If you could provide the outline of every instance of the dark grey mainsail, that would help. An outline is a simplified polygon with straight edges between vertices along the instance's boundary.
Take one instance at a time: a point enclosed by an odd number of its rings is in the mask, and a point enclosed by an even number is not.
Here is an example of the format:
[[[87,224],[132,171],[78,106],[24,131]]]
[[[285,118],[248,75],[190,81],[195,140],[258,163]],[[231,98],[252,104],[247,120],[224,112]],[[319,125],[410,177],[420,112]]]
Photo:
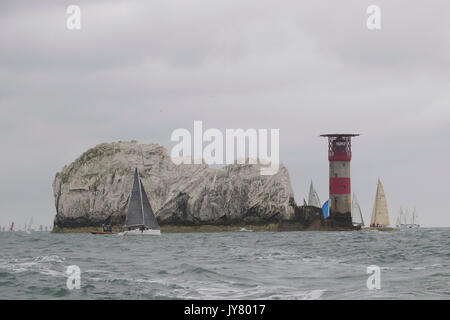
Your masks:
[[[143,203],[144,219],[144,224],[151,229],[156,230],[160,230],[160,227],[154,214],[148,198],[141,180],[141,186]]]
[[[137,168],[135,169],[133,186],[129,202],[129,206],[124,227],[137,227],[144,226],[149,228],[158,230],[160,229],[146,194],[141,179],[140,181],[139,174]]]

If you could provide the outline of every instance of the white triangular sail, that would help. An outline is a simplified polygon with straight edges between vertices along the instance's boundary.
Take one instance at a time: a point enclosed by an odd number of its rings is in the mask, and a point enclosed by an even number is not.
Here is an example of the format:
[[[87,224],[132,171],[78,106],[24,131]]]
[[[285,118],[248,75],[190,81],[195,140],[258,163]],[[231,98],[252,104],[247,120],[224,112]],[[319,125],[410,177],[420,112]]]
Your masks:
[[[28,227],[26,231],[30,232],[33,231],[34,231],[33,218],[34,217],[31,217],[29,223]]]
[[[321,208],[321,203],[318,195],[315,189],[314,188],[312,181],[311,182],[310,187],[308,200],[308,204],[309,206],[313,206]]]
[[[359,225],[364,226],[364,220],[363,222],[362,212],[360,206],[356,197],[355,193],[353,193],[352,202],[352,207],[351,212],[352,218],[352,222]]]
[[[389,218],[387,203],[384,191],[382,184],[380,180],[378,180],[377,192],[376,193],[375,201],[372,213],[371,222],[371,226],[382,227],[390,225]]]

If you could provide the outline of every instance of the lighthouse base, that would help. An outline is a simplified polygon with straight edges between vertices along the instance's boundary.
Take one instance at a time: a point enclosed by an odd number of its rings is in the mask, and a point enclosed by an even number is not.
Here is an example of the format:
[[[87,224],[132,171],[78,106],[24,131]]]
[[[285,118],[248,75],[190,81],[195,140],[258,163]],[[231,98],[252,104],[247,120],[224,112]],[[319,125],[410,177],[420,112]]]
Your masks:
[[[357,226],[356,227],[353,225],[352,220],[351,214],[350,212],[342,214],[343,213],[336,213],[330,214],[330,218],[329,216],[325,221],[325,224],[330,227],[334,227],[357,230],[361,228]]]

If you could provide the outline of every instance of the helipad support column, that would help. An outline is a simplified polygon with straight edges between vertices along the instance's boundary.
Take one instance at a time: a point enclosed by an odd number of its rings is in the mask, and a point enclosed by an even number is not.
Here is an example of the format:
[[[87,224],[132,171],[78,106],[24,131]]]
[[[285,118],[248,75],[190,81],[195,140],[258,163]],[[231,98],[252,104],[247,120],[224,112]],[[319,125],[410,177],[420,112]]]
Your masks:
[[[351,214],[351,187],[350,164],[352,155],[351,150],[351,138],[360,135],[358,134],[325,134],[321,137],[328,137],[329,180],[329,217],[337,222],[352,225]]]

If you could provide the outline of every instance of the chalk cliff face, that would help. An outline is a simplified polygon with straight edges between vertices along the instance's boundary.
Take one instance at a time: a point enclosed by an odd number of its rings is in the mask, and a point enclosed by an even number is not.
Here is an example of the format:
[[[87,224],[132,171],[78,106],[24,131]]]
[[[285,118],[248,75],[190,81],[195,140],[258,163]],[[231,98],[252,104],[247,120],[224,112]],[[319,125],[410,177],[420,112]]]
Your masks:
[[[221,169],[211,168],[206,165],[174,165],[165,148],[156,144],[145,145],[131,142],[103,143],[87,151],[72,163],[64,167],[61,172],[57,173],[53,183],[56,210],[55,227],[64,228],[72,228],[98,226],[111,214],[113,223],[119,225],[124,222],[133,180],[134,169],[137,165],[146,191],[156,216],[161,225],[225,225],[245,222],[254,223],[288,221],[296,218],[296,209],[288,171],[282,164],[278,173],[272,176],[262,176],[258,165],[229,165]]]

